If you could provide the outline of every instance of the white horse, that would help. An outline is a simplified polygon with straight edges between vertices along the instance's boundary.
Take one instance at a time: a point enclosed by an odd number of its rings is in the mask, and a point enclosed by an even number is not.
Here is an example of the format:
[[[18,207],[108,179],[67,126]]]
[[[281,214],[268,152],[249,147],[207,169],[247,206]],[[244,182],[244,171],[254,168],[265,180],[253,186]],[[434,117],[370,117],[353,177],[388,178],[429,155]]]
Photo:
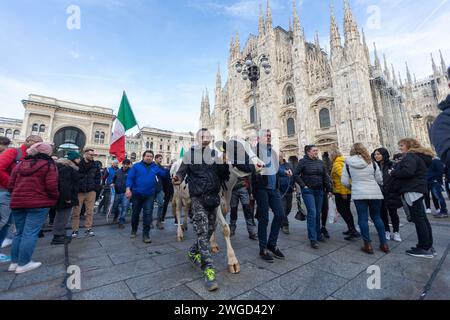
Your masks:
[[[184,231],[187,231],[188,227],[188,216],[189,210],[191,206],[191,200],[189,194],[189,188],[187,184],[186,179],[179,185],[174,185],[174,193],[172,203],[172,210],[177,221],[177,235],[176,239],[178,243],[184,240]],[[180,159],[171,166],[170,173],[172,179],[175,176],[180,167],[182,163],[182,159]],[[184,208],[184,221],[181,225],[181,220],[182,208]]]

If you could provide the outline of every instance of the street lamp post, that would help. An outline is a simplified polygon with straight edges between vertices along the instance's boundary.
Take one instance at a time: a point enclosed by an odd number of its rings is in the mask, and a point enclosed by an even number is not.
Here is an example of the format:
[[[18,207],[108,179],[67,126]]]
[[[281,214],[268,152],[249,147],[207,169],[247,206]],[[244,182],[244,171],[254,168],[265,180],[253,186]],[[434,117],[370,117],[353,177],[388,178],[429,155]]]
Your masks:
[[[242,75],[242,79],[245,81],[249,80],[251,82],[251,86],[253,95],[254,105],[253,103],[256,113],[256,128],[258,132],[259,128],[259,114],[256,107],[256,90],[261,74],[261,66],[267,75],[271,73],[271,66],[267,57],[263,54],[259,61],[259,65],[256,63],[254,61],[251,54],[249,53],[245,60],[244,64],[240,61],[236,62],[236,72]]]

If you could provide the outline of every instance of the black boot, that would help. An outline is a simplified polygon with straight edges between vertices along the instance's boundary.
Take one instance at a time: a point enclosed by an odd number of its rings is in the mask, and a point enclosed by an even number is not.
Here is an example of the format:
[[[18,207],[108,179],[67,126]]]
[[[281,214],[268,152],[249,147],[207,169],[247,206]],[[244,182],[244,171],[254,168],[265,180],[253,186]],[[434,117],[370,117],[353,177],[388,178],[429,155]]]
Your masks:
[[[235,235],[236,227],[237,229],[236,222],[238,221],[233,220],[232,222],[231,220],[229,227],[230,225],[230,235],[231,237]]]
[[[41,229],[39,232],[38,238],[44,238],[45,236],[43,231]]]
[[[330,239],[330,236],[327,229],[325,228],[327,227],[322,227],[321,230],[321,232],[326,239]]]

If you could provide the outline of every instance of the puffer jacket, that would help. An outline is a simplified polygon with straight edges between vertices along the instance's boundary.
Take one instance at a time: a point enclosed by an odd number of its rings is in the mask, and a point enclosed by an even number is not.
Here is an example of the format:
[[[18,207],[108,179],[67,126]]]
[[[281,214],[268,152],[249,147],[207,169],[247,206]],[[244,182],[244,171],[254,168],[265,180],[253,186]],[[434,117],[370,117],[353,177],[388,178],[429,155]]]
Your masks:
[[[345,168],[343,168],[341,181],[344,186],[351,189],[352,197],[353,200],[371,200],[384,199],[382,192],[379,185],[383,185],[383,180],[382,173],[379,167],[376,163],[372,163],[368,164],[360,155],[356,155],[349,158],[345,161]]]
[[[324,164],[322,160],[318,159],[312,159],[305,155],[303,159],[300,160],[294,172],[295,179],[301,188],[309,187],[308,188],[316,190],[321,190],[325,189],[327,192],[331,192],[332,188],[331,184],[330,177]]]
[[[395,165],[393,171],[391,171],[391,175],[394,179],[390,192],[404,193],[413,192],[425,194],[429,192],[427,186],[427,172],[432,163],[433,152],[428,149],[422,148],[420,149],[413,149],[409,150],[398,164]]]
[[[79,193],[87,193],[93,191],[99,192],[101,188],[101,178],[100,169],[94,161],[86,162],[83,158],[80,162],[79,169],[80,184]]]
[[[9,181],[8,190],[11,194],[11,200],[10,205],[11,209],[27,209],[50,208],[55,206],[58,198],[58,170],[53,160],[47,155],[39,154],[33,157],[26,157],[24,161],[17,165],[13,171]]]
[[[74,207],[79,205],[78,197],[79,183],[79,178],[78,174],[79,168],[73,161],[64,158],[58,160],[56,164],[58,168],[59,182],[59,196],[56,208],[58,210],[60,210]]]
[[[342,156],[338,156],[333,163],[332,168],[331,175],[333,186],[333,194],[349,195],[351,194],[351,190],[347,188],[342,184],[341,180],[343,169],[345,166],[345,158]]]

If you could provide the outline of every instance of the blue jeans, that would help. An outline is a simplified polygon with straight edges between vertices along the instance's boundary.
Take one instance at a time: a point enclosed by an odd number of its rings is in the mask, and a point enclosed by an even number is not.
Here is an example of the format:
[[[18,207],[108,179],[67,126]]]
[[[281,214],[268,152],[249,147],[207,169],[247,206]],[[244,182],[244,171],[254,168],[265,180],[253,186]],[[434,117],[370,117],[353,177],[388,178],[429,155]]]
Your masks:
[[[114,200],[113,211],[115,215],[114,217],[119,219],[119,224],[125,224],[126,220],[125,219],[127,214],[130,207],[130,200],[125,196],[125,192],[121,194],[116,194]]]
[[[158,208],[157,214],[157,218],[160,222],[162,220],[162,216],[164,204],[164,193],[162,190],[156,194],[155,201],[157,202]]]
[[[149,237],[150,229],[150,225],[153,219],[153,206],[155,195],[148,196],[144,196],[137,194],[133,194],[132,199],[133,210],[132,213],[132,233],[136,233],[138,229],[139,223],[140,212],[143,211],[143,237]]]
[[[261,250],[265,250],[268,246],[272,248],[277,248],[277,241],[283,218],[283,212],[280,193],[276,190],[262,189],[258,189],[256,192],[256,199],[258,210],[258,231],[259,245]],[[271,227],[270,235],[267,241],[267,230],[269,219],[269,207],[273,211],[274,215]]]
[[[44,223],[49,211],[49,208],[41,208],[37,209],[13,209],[12,211],[17,231],[12,243],[11,256],[12,263],[18,263],[19,266],[24,266],[30,262],[35,248],[39,233]]]
[[[354,200],[355,205],[357,210],[358,218],[358,225],[359,225],[362,237],[365,242],[371,242],[368,221],[370,211],[370,216],[376,228],[379,238],[381,244],[386,244],[387,242],[385,232],[385,227],[380,214],[381,210],[382,200]]]
[[[440,212],[446,214],[444,213],[448,213],[447,209],[446,202],[442,194],[443,190],[441,184],[437,182],[433,182],[435,183],[431,184],[430,189],[433,195],[439,202],[440,208]]]
[[[318,241],[322,240],[321,229],[320,221],[324,195],[323,190],[315,190],[307,188],[302,188],[302,195],[305,205],[307,209],[307,223],[308,237],[310,241]]]
[[[4,240],[7,236],[8,235],[8,231],[12,222],[12,216],[10,206],[10,193],[6,191],[1,191],[0,194],[0,246]]]

